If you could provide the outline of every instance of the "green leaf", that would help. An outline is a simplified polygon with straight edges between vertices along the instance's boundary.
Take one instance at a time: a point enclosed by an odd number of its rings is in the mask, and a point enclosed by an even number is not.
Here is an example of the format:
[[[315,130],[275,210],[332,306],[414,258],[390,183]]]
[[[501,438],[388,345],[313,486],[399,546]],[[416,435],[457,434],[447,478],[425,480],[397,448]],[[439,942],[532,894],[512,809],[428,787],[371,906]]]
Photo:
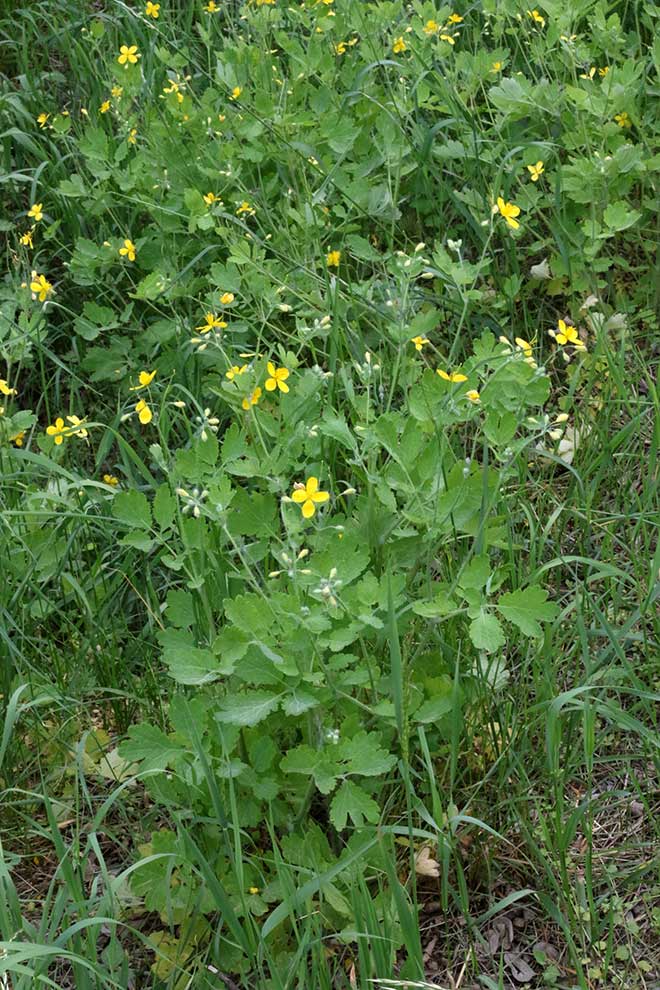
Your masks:
[[[337,766],[330,757],[327,750],[316,750],[307,745],[301,745],[287,752],[279,765],[284,773],[302,774],[313,777],[319,791],[324,794],[330,793],[335,785],[339,770]],[[331,754],[334,756],[334,749]]]
[[[118,492],[114,498],[112,506],[113,515],[121,522],[131,527],[147,529],[151,527],[151,514],[148,500],[143,493],[133,490]]]
[[[182,630],[166,629],[158,634],[158,638],[163,648],[163,661],[168,666],[170,675],[180,684],[189,685],[200,685],[217,680],[221,674],[216,658],[210,650],[195,646],[191,634],[187,631]]]
[[[501,624],[495,615],[486,612],[482,610],[478,616],[473,620],[469,627],[469,632],[471,640],[476,648],[488,652],[493,652],[500,648],[505,642],[505,637]]]
[[[413,717],[415,722],[424,724],[437,722],[443,717],[451,712],[453,706],[451,684],[447,693],[436,696],[425,701],[415,713]]]
[[[346,779],[342,784],[333,798],[330,808],[330,820],[338,831],[343,830],[346,826],[349,816],[356,827],[362,827],[365,821],[374,824],[378,822],[380,815],[380,809],[377,803],[356,784]]]
[[[491,573],[491,566],[487,554],[474,557],[462,572],[458,582],[461,588],[466,589],[479,589],[485,586]]]
[[[513,623],[527,636],[539,637],[543,634],[540,622],[551,622],[557,617],[559,610],[557,605],[547,601],[548,592],[539,586],[535,585],[519,591],[503,594],[497,604],[497,609],[504,618]]]
[[[167,485],[161,485],[157,491],[153,503],[153,513],[154,519],[161,530],[169,528],[173,521],[176,505],[176,501]]]
[[[193,597],[191,593],[181,589],[172,589],[167,593],[166,600],[166,616],[170,623],[175,626],[180,628],[184,628],[192,626],[195,620]]]
[[[162,770],[171,765],[175,759],[185,753],[185,749],[179,744],[173,741],[157,726],[143,723],[128,727],[128,738],[118,746],[119,754],[123,759],[132,762],[141,762],[141,771],[158,769]]]
[[[336,756],[347,764],[347,772],[354,774],[366,776],[379,776],[388,772],[395,764],[396,758],[385,750],[380,743],[379,734],[360,731],[353,738],[342,741],[335,749]]]
[[[224,724],[243,726],[255,726],[278,708],[281,700],[281,695],[270,692],[254,690],[241,694],[231,694],[222,699],[216,713],[216,719]]]

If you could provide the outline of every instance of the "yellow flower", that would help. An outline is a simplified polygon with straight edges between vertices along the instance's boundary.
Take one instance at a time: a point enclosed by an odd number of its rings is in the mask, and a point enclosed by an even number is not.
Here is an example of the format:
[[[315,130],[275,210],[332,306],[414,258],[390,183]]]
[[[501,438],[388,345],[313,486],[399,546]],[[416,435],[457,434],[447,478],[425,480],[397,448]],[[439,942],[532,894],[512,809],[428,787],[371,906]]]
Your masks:
[[[43,203],[35,203],[28,212],[27,216],[33,219],[38,222],[42,220],[43,216]]]
[[[520,226],[519,222],[515,219],[520,213],[520,208],[512,203],[505,202],[502,197],[498,197],[496,206],[492,209],[495,213],[499,212],[501,216],[505,219],[508,225],[514,229],[516,229]]]
[[[529,171],[532,182],[537,182],[544,171],[544,164],[542,160],[538,160],[535,164],[531,165],[527,165],[527,170]]]
[[[437,369],[436,373],[444,380],[454,383],[459,383],[467,381],[467,376],[459,372],[455,372],[449,373],[441,369]]]
[[[259,894],[260,890],[258,887],[252,886],[248,888],[248,893],[251,895],[255,895]]]
[[[250,396],[243,399],[242,404],[242,408],[247,411],[253,406],[257,404],[262,394],[262,390],[260,387],[256,387]]]
[[[428,339],[419,335],[411,338],[411,342],[413,342],[417,351],[420,352],[422,351],[424,345],[429,343]]]
[[[310,519],[315,513],[316,509],[316,504],[326,503],[330,497],[329,493],[318,489],[318,479],[312,476],[308,478],[305,484],[297,483],[294,487],[291,497],[294,502],[301,505],[303,518]]]
[[[64,437],[70,435],[62,417],[57,417],[54,424],[47,426],[46,431],[47,435],[53,437],[55,445],[59,446],[63,443]]]
[[[536,23],[543,27],[545,26],[545,18],[541,15],[537,9],[527,10],[528,16]]]
[[[108,98],[100,105],[99,110],[101,114],[107,113],[111,106],[111,102]]]
[[[248,201],[243,201],[240,205],[236,211],[236,215],[239,216],[243,214],[247,214],[251,216],[255,214],[255,209],[251,207]]]
[[[214,13],[218,12],[219,8],[218,4],[214,0],[210,0],[203,9],[208,13]]]
[[[160,4],[151,2],[151,0],[147,0],[145,11],[145,15],[153,18],[158,20],[160,8]]]
[[[135,411],[138,415],[139,421],[142,425],[147,425],[153,420],[153,413],[145,400],[140,400],[135,406]]]
[[[203,195],[203,199],[207,206],[211,206],[217,203],[218,204],[222,205],[222,200],[218,197],[212,192]]]
[[[213,313],[210,312],[205,314],[205,323],[195,328],[195,329],[203,334],[205,334],[215,329],[226,329],[227,323]]]
[[[36,119],[41,129],[44,128],[50,116],[51,115],[47,113],[43,112],[38,115]]]
[[[127,138],[127,142],[132,145],[136,144],[137,129],[132,127]]]
[[[326,259],[327,267],[338,267],[340,263],[341,256],[341,252],[338,250],[331,250],[327,255]]]
[[[139,372],[138,379],[139,384],[130,388],[131,391],[135,391],[149,386],[153,380],[157,373],[157,370],[150,372],[144,370]]]
[[[130,239],[124,239],[124,246],[119,249],[120,256],[125,256],[129,262],[134,262],[136,258],[136,247]]]
[[[34,270],[32,273],[32,280],[30,283],[30,288],[32,293],[37,296],[40,302],[44,302],[53,291],[53,285],[47,280],[43,274],[37,274]]]
[[[16,447],[21,447],[24,445],[25,431],[21,431],[10,438],[10,442],[14,443]]]
[[[614,119],[620,128],[632,128],[632,122],[627,112],[623,111],[620,113],[615,115]]]
[[[515,342],[517,346],[523,353],[526,358],[531,358],[533,352],[531,344],[524,339],[519,337],[515,337]]]
[[[463,17],[453,12],[448,19],[448,23],[453,24],[457,24],[461,23],[464,19]]]
[[[235,377],[242,375],[247,369],[247,364],[240,366],[236,365],[232,366],[225,374],[225,376],[228,380],[233,381]]]
[[[27,246],[31,249],[34,247],[33,242],[33,235],[34,227],[30,228],[30,229],[20,236],[20,245]]]
[[[473,403],[479,403],[480,399],[480,394],[476,389],[472,389],[465,393],[466,397]]]
[[[596,72],[596,67],[592,66],[587,73],[580,74],[580,78],[588,80],[592,80]]]
[[[289,370],[284,367],[278,368],[271,362],[267,362],[267,370],[270,377],[266,379],[265,384],[266,391],[273,391],[277,389],[287,394],[290,390],[286,382],[290,374]]]
[[[576,327],[566,323],[563,319],[558,319],[557,331],[549,331],[550,335],[554,337],[560,346],[572,345],[578,350],[586,350],[586,346],[580,338]]]
[[[425,34],[429,36],[436,33],[440,30],[440,26],[435,20],[431,19],[425,23],[423,30]]]
[[[347,48],[346,42],[341,41],[333,46],[336,55],[342,55],[346,52]]]
[[[6,396],[17,395],[16,389],[9,387],[7,381],[0,378],[0,394]]]
[[[398,36],[400,37],[396,38],[392,45],[392,49],[393,53],[397,54],[405,52],[407,50],[407,46],[404,41],[403,36]]]
[[[103,476],[103,481],[108,485],[114,487],[118,486],[119,482],[117,477],[106,472]]]
[[[230,99],[235,100],[239,98],[242,92],[242,87],[236,85],[232,90]]]
[[[68,415],[66,418],[68,422],[72,424],[72,427],[76,427],[76,429],[69,429],[69,434],[75,435],[83,439],[88,438],[88,432],[83,425],[85,420],[81,420],[75,415]]]
[[[455,39],[451,36],[444,33],[439,35],[440,40],[442,40],[448,43],[453,46],[454,44],[455,46]]]
[[[136,45],[127,46],[122,44],[120,47],[120,53],[117,59],[118,63],[127,69],[129,65],[137,64],[138,60],[141,56]]]
[[[606,77],[610,70],[610,66],[605,66],[603,67],[598,69],[599,76],[602,78]]]
[[[496,73],[501,71],[504,64],[500,61],[494,61],[491,68],[491,72]]]
[[[229,292],[224,292],[220,297],[220,303],[223,305],[229,305],[234,302],[235,297],[233,293]]]
[[[123,87],[116,85],[111,88],[111,96],[116,99],[121,99],[123,92]]]
[[[257,6],[268,5],[273,5],[275,2],[275,0],[256,0],[256,4]]]

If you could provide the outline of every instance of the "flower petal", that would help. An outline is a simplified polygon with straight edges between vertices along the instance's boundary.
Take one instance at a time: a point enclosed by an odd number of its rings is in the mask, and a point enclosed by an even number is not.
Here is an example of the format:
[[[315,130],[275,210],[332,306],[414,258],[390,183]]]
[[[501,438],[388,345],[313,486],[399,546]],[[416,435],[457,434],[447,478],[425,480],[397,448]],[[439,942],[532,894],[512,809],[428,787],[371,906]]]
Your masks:
[[[315,507],[314,502],[309,499],[303,503],[302,510],[302,514],[304,518],[311,518],[315,513]]]
[[[309,497],[318,490],[318,484],[319,486],[318,478],[312,476],[307,479],[306,486],[306,491]]]
[[[292,500],[296,503],[301,503],[306,501],[308,497],[307,492],[303,489],[295,489],[291,496]]]

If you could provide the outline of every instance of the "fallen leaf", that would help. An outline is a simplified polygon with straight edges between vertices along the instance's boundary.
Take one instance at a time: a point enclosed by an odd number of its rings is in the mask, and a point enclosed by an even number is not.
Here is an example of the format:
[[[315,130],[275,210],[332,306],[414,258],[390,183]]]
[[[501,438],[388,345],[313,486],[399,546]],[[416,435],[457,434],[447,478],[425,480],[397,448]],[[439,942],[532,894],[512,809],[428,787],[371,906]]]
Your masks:
[[[439,864],[431,855],[430,850],[428,846],[423,846],[416,855],[415,860],[415,872],[421,876],[427,876],[435,878],[439,877]]]

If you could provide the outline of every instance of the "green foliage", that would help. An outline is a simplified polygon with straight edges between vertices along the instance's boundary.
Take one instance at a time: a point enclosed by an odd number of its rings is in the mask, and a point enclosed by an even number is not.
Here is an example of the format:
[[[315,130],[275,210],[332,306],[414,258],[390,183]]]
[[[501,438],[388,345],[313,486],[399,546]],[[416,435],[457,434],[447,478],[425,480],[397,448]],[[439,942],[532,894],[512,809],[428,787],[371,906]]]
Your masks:
[[[657,332],[652,299],[654,120],[650,96],[659,61],[651,5],[616,11],[606,2],[529,11],[513,3],[440,10],[428,3],[352,2],[161,4],[157,19],[143,8],[70,1],[56,31],[39,3],[3,26],[8,67],[0,99],[9,119],[4,187],[10,264],[0,286],[0,541],[5,579],[0,595],[0,647],[9,651],[0,696],[30,683],[30,706],[56,694],[93,700],[117,738],[95,758],[66,735],[67,779],[47,820],[55,829],[79,768],[144,797],[151,836],[135,835],[122,889],[104,873],[97,913],[137,901],[165,926],[149,936],[154,986],[202,986],[211,967],[261,989],[371,985],[375,979],[423,979],[416,874],[439,880],[443,910],[460,903],[472,935],[485,907],[469,903],[462,839],[466,827],[500,838],[473,808],[493,779],[526,795],[515,835],[529,837],[528,858],[544,861],[523,778],[529,753],[545,737],[549,780],[560,803],[561,719],[576,714],[569,737],[593,770],[594,712],[650,742],[646,724],[596,692],[643,690],[626,655],[657,594],[647,574],[618,641],[606,601],[591,601],[594,584],[627,580],[627,565],[609,564],[594,546],[617,518],[599,504],[606,467],[640,436],[652,480],[658,445],[644,431],[655,392],[651,373],[632,400],[634,325]],[[552,672],[562,616],[573,622],[577,694]],[[96,957],[94,934],[72,947],[78,986],[101,986],[78,960]],[[543,717],[511,757],[528,692]],[[105,966],[115,985],[128,984],[127,963],[115,935]],[[14,978],[47,979],[49,962],[17,960]],[[0,909],[4,941],[38,939]],[[550,916],[584,920],[572,890]],[[568,949],[582,988],[588,939]],[[72,918],[82,919],[82,888],[71,871]],[[637,546],[648,517],[638,507],[631,544]],[[350,955],[328,976],[335,944]],[[125,45],[136,46],[135,62],[118,60]]]

